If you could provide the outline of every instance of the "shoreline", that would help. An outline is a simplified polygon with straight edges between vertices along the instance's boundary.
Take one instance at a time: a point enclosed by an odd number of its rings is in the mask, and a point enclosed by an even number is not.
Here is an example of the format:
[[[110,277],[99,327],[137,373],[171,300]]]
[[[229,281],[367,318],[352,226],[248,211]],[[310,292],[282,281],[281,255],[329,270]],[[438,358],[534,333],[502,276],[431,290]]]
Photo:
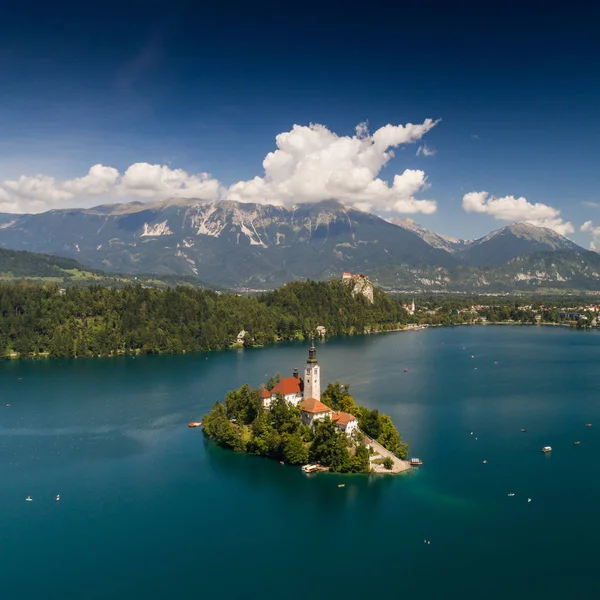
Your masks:
[[[389,470],[380,464],[370,464],[371,472],[355,472],[351,473],[343,472],[331,471],[329,467],[323,467],[319,466],[319,469],[313,472],[303,474],[308,477],[312,477],[321,474],[335,475],[344,477],[351,476],[395,475],[405,474],[412,471],[413,467],[408,460],[404,460],[397,457],[385,448],[386,453],[391,457],[394,462],[393,468]],[[257,459],[262,459],[274,463],[280,462],[277,459],[266,456],[260,456],[245,452],[237,452],[230,448],[224,448],[215,442],[215,440],[203,433],[204,439],[223,451],[250,456]],[[302,472],[302,465],[283,462],[284,466],[291,468],[297,468]],[[371,440],[370,444],[374,442],[375,444],[380,445],[377,441]]]
[[[4,356],[0,357],[0,361],[62,360],[88,360],[100,358],[115,358],[147,356],[172,356],[201,354],[239,350],[259,349],[267,346],[301,341],[305,341],[310,338],[304,338],[300,340],[296,339],[292,340],[283,339],[263,345],[247,346],[241,346],[234,344],[230,346],[211,350],[185,351],[172,353],[164,352],[153,352],[145,353],[140,350],[130,351],[117,351],[106,354],[101,354],[93,356],[78,356],[66,357],[50,356],[50,352],[41,352],[31,356],[23,357],[15,352],[6,353]],[[329,339],[389,333],[420,331],[431,328],[450,327],[493,326],[540,326],[561,327],[578,330],[569,323],[552,323],[548,322],[532,323],[527,323],[512,321],[500,321],[498,322],[439,324],[429,324],[417,325],[411,324],[401,328],[366,331],[361,333],[350,333],[333,336]],[[590,331],[597,328],[591,327],[579,329],[583,331]],[[320,339],[327,339],[327,336],[320,336]]]

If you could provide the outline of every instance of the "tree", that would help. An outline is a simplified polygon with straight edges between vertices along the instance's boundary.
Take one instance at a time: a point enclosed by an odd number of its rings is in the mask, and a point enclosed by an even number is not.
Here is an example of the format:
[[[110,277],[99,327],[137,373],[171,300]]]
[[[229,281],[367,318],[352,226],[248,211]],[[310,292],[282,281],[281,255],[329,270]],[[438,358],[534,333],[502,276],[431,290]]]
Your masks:
[[[281,381],[281,377],[279,372],[276,373],[276,374],[268,379],[265,385],[266,389],[270,391]]]
[[[299,434],[295,433],[296,434],[289,434],[285,436],[283,446],[283,454],[284,458],[288,463],[293,465],[304,464],[308,463],[308,450]]]
[[[229,419],[235,419],[241,424],[250,424],[255,420],[262,408],[262,403],[259,392],[251,389],[249,385],[246,384],[237,390],[233,390],[227,393],[225,401],[225,411]]]
[[[392,459],[388,456],[384,459],[383,464],[384,468],[388,470],[390,470],[392,469],[394,464]]]
[[[342,411],[347,412],[353,415],[357,407],[353,397],[348,394],[341,399],[339,409]]]
[[[338,381],[333,384],[329,383],[321,395],[321,401],[328,406],[336,410],[340,410],[341,403],[344,398],[349,395],[348,391],[349,387],[343,385]]]
[[[356,445],[354,454],[351,458],[351,471],[357,473],[365,473],[370,472],[369,450],[364,444],[360,443]]]
[[[321,396],[321,401],[328,406],[334,409],[354,414],[356,407],[354,399],[349,393],[349,385],[345,384],[341,384],[338,380],[335,384],[329,383]]]
[[[345,472],[349,472],[351,468],[350,458],[348,451],[348,439],[328,417],[326,419],[317,421],[315,428],[315,437],[310,452],[311,459],[331,468],[332,471]]]
[[[388,415],[379,415],[380,436],[376,439],[380,443],[387,449],[400,458],[405,459],[408,454],[409,445],[403,442],[398,432],[391,419]]]
[[[215,440],[218,445],[235,450],[235,451],[242,452],[246,449],[246,445],[242,437],[240,428],[229,421],[222,403],[217,402],[209,414],[203,417],[204,429],[204,434]]]
[[[278,393],[275,399],[271,403],[271,407],[269,412],[272,426],[281,434],[288,433],[295,433],[301,424],[301,413],[299,408],[286,401],[282,395]]]
[[[251,433],[251,438],[247,445],[249,451],[260,456],[269,456],[275,458],[279,457],[281,453],[281,435],[270,425],[270,420],[266,413],[261,413],[252,424],[250,429]]]
[[[371,411],[366,410],[362,411],[358,418],[360,428],[372,438],[377,440],[380,437],[381,429],[378,408]]]

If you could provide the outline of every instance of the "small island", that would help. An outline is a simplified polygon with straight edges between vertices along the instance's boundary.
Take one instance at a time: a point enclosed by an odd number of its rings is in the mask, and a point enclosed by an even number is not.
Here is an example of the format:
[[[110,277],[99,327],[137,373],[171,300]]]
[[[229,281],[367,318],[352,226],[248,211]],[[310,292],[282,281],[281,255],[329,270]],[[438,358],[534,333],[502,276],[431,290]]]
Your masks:
[[[222,447],[266,457],[293,465],[316,464],[323,470],[341,473],[399,473],[412,468],[406,459],[409,445],[404,443],[389,416],[356,404],[349,392],[349,387],[338,382],[328,384],[321,395],[320,368],[313,339],[302,379],[296,367],[291,377],[282,378],[277,375],[257,389],[253,389],[247,384],[236,390],[228,392],[224,401],[216,403],[210,413],[203,418],[204,434]]]

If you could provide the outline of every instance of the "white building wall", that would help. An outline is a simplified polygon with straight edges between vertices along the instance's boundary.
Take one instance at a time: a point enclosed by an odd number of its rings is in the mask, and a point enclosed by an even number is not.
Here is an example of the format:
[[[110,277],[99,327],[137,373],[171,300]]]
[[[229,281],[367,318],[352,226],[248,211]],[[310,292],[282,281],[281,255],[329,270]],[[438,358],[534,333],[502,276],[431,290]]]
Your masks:
[[[287,401],[294,406],[296,406],[302,401],[303,397],[304,396],[300,393],[296,393],[298,394],[292,394],[286,395],[284,396],[286,400]]]
[[[296,394],[289,394],[284,396],[285,400],[294,406],[296,406],[302,401],[303,397],[302,393],[298,393]],[[264,408],[269,409],[272,403],[275,399],[277,395],[272,395],[271,397],[263,399],[263,404]]]
[[[331,418],[332,414],[331,411],[327,412],[319,413],[309,413],[302,411],[302,421],[304,425],[313,426],[317,420],[323,420],[327,417]]]
[[[304,379],[304,397],[309,398],[314,398],[320,401],[320,368],[318,364],[308,364],[305,366]]]
[[[328,412],[318,413],[314,413],[313,420],[314,421],[319,420],[323,420],[328,417],[331,418],[332,414],[331,410]]]
[[[358,424],[356,419],[350,420],[346,427],[345,430],[346,435],[349,437],[353,434],[352,433],[358,429]]]
[[[339,424],[336,426],[341,430],[349,437],[353,434],[352,433],[358,429],[358,424],[356,419],[350,421],[349,422],[346,426]]]

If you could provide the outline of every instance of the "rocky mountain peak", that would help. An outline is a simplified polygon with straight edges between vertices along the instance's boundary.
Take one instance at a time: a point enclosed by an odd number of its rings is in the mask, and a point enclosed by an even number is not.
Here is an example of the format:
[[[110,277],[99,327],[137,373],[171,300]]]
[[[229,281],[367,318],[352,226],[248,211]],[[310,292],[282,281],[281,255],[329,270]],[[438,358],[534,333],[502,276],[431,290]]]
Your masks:
[[[452,253],[462,249],[467,245],[466,241],[436,233],[423,227],[410,218],[391,218],[387,220],[393,224],[415,233],[431,246]]]

